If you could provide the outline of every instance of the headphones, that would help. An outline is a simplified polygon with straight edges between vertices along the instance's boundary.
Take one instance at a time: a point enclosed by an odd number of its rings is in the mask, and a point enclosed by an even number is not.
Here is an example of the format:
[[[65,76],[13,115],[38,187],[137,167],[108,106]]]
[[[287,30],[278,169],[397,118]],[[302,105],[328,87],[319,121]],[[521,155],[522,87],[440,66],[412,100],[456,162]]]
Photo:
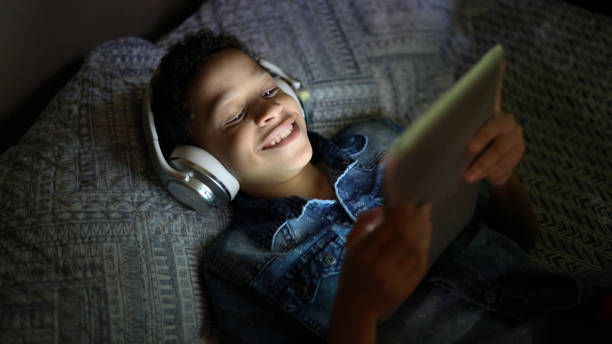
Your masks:
[[[154,169],[164,185],[173,196],[182,203],[199,212],[204,212],[211,208],[226,205],[235,197],[239,189],[239,182],[223,165],[220,161],[211,154],[199,147],[188,145],[177,146],[172,152],[168,162],[162,154],[154,121],[154,115],[151,108],[152,84],[159,72],[155,71],[145,91],[143,107],[143,123],[147,148]],[[257,62],[275,78],[277,86],[284,92],[296,100],[306,121],[312,112],[312,103],[310,94],[299,81],[285,73],[281,68],[268,61],[261,59]]]

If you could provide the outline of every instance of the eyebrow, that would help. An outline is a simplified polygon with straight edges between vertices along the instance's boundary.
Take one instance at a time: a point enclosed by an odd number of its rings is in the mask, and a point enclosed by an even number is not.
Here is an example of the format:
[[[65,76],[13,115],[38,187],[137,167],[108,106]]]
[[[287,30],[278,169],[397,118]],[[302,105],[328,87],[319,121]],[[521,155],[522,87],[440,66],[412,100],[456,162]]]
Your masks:
[[[214,115],[218,109],[222,105],[230,99],[233,98],[234,90],[230,90],[225,92],[221,95],[215,98],[210,108],[210,113],[215,117],[219,117]],[[258,80],[265,76],[268,72],[261,67],[254,69],[254,71],[249,75],[248,79],[254,78]]]

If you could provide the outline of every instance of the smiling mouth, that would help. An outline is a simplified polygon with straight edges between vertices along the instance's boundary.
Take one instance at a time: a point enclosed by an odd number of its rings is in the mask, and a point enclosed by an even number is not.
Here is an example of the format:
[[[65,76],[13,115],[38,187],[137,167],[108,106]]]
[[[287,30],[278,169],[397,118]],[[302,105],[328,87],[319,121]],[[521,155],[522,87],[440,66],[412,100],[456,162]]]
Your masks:
[[[292,121],[290,125],[290,126],[280,130],[273,139],[268,142],[262,149],[263,150],[274,148],[278,146],[282,146],[284,144],[288,141],[287,138],[290,138],[295,131],[296,127],[296,122]]]

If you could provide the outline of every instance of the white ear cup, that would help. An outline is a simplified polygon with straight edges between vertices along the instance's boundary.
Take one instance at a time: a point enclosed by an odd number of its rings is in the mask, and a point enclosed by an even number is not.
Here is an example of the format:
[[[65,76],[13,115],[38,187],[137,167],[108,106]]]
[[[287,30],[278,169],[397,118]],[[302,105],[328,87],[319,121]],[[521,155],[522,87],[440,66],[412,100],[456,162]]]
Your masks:
[[[219,160],[205,150],[198,147],[186,145],[182,145],[175,148],[171,154],[169,163],[173,167],[182,171],[187,171],[189,175],[195,177],[209,188],[217,199],[229,202],[235,197],[239,189],[239,182],[223,165]]]

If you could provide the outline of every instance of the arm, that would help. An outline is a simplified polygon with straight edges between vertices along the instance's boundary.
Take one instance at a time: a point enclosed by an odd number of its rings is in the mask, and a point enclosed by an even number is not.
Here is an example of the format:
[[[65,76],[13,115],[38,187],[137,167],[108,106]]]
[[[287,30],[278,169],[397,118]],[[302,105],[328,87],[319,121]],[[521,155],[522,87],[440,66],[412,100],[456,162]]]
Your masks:
[[[376,334],[378,319],[369,317],[350,306],[352,302],[343,297],[343,293],[339,293],[334,303],[334,307],[331,320],[329,334],[329,344],[341,343],[364,344],[371,344],[376,342]]]
[[[514,171],[525,151],[522,128],[516,121],[513,114],[504,112],[501,108],[502,86],[500,82],[494,108],[493,118],[484,126],[468,144],[468,150],[474,154],[482,154],[479,158],[465,173],[465,180],[470,183],[486,178],[489,186],[489,202],[488,207],[485,211],[485,220],[495,229],[513,239],[523,250],[527,251],[534,245],[537,232],[536,218],[527,193],[520,182]],[[499,72],[503,75],[505,68],[505,64]]]
[[[488,206],[485,211],[485,220],[495,229],[514,240],[523,250],[528,251],[534,246],[538,230],[535,213],[533,209],[527,193],[517,176],[514,172],[505,184],[494,186],[490,186],[490,193]]]
[[[394,309],[412,293],[427,271],[427,258],[431,237],[431,205],[426,205],[416,210],[412,205],[406,205],[391,209],[385,206],[384,215],[382,207],[361,213],[348,238],[345,253],[345,260],[332,312],[329,334],[329,343],[375,343],[378,321]]]

